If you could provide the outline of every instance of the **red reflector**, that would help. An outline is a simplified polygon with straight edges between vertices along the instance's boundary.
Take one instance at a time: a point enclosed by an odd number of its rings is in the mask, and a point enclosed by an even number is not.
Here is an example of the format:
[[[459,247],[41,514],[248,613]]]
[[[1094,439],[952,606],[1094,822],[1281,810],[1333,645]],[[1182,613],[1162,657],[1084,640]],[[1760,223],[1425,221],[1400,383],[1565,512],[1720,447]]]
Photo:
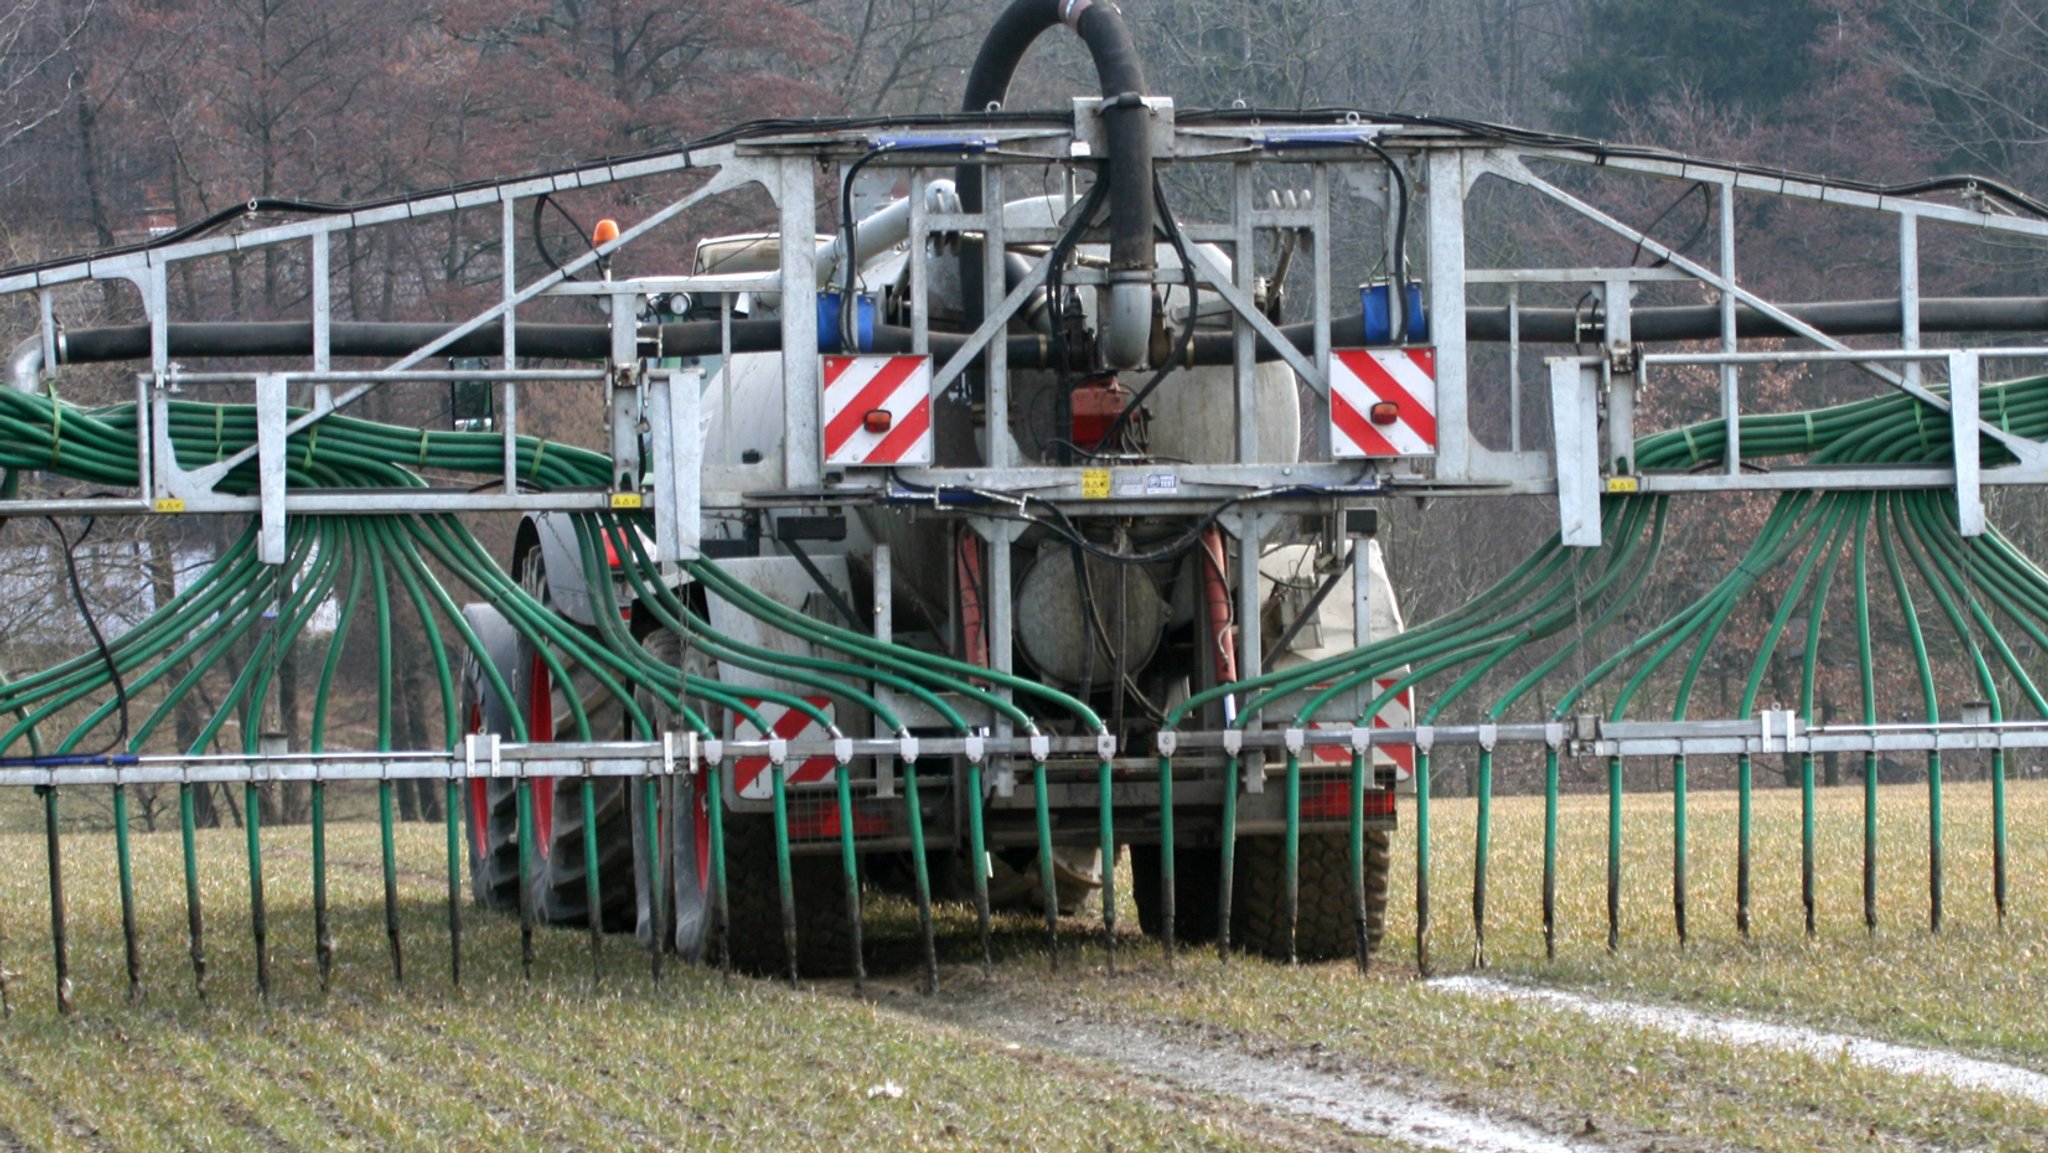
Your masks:
[[[893,425],[893,414],[885,409],[874,409],[867,412],[863,418],[863,426],[866,432],[879,434],[887,432]]]
[[[1389,401],[1381,401],[1373,404],[1369,411],[1369,418],[1372,424],[1384,426],[1398,423],[1401,408],[1397,402]]]
[[[1304,782],[1301,797],[1301,818],[1306,819],[1327,819],[1348,818],[1350,811],[1350,783],[1342,778],[1329,780]],[[1368,788],[1364,796],[1363,815],[1367,817],[1382,817],[1395,815],[1395,795],[1392,790]]]

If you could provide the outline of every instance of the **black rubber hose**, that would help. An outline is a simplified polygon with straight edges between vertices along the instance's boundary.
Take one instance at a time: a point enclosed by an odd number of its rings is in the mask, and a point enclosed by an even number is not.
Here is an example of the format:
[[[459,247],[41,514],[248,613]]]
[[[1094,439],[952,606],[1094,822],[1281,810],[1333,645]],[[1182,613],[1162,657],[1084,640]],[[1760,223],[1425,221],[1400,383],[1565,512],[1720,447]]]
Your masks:
[[[2048,332],[2048,297],[2032,298],[1960,298],[1922,299],[1921,330],[1925,333],[1983,333]],[[1834,337],[1899,334],[1902,306],[1898,299],[1783,305],[1784,312]],[[1636,343],[1714,340],[1722,331],[1719,305],[1644,308],[1631,312],[1631,332]],[[1520,340],[1529,345],[1592,344],[1604,340],[1605,326],[1600,315],[1566,309],[1524,309],[1519,314]],[[1467,309],[1466,340],[1472,343],[1505,343],[1509,336],[1508,309],[1492,307]],[[1233,337],[1227,332],[1199,333],[1185,355],[1185,363],[1208,365],[1232,363]],[[1737,308],[1737,335],[1743,338],[1798,337],[1777,320],[1745,305]],[[1357,347],[1364,344],[1361,315],[1353,314],[1331,319],[1333,347]],[[1283,327],[1280,332],[1301,352],[1313,353],[1314,324],[1305,322]],[[1263,363],[1279,356],[1263,335],[1257,341],[1257,359]]]
[[[168,326],[170,355],[180,357],[286,357],[311,355],[313,336],[311,322],[240,322],[236,323],[173,323]],[[330,345],[333,355],[343,357],[402,357],[446,333],[450,325],[434,323],[336,323],[330,327]],[[92,363],[149,359],[150,337],[147,324],[71,330],[62,335],[58,352],[62,363]],[[604,324],[521,324],[518,329],[521,353],[527,356],[576,359],[608,357],[611,341]],[[462,336],[438,355],[449,357],[497,356],[503,349],[502,335],[495,323]],[[773,329],[779,344],[779,322],[760,322]]]
[[[190,358],[289,357],[311,355],[312,326],[304,322],[174,323],[168,329],[171,356]],[[2048,297],[1925,299],[1921,308],[1922,332],[2048,332]],[[447,326],[430,323],[353,323],[334,323],[330,336],[333,356],[399,358],[447,332]],[[1785,311],[1835,337],[1899,333],[1900,301],[1893,299],[1790,305]],[[594,360],[610,355],[609,329],[603,324],[522,324],[518,330],[521,356],[538,359]],[[131,325],[71,330],[60,338],[60,362],[75,364],[146,360],[149,356],[149,327]],[[1709,340],[1720,332],[1720,308],[1708,305],[1639,309],[1632,314],[1632,329],[1637,341]],[[1570,309],[1521,309],[1521,339],[1528,344],[1596,343],[1604,334],[1598,317],[1576,317]],[[648,356],[703,356],[721,352],[721,325],[716,321],[670,323],[660,327],[660,348],[647,347]],[[731,325],[734,352],[770,352],[780,350],[781,323],[773,319],[736,321]],[[1227,331],[1198,333],[1177,360],[1198,365],[1230,364],[1234,339]],[[1051,367],[1052,355],[1048,338],[1034,333],[1006,338],[1007,364],[1022,368]],[[1467,311],[1466,336],[1472,342],[1503,342],[1509,332],[1505,308],[1474,308]],[[502,349],[500,333],[493,326],[461,337],[440,356],[496,356]],[[1775,320],[1746,306],[1737,310],[1738,335],[1751,338],[1792,335]],[[910,328],[877,325],[874,348],[878,352],[908,352],[913,345]],[[1339,347],[1355,347],[1363,342],[1361,316],[1353,314],[1332,319],[1332,342]],[[1280,329],[1291,344],[1307,353],[1314,348],[1313,324],[1305,322]],[[929,339],[934,355],[948,356],[965,344],[965,334],[932,332]],[[1260,362],[1279,358],[1263,336],[1256,343]],[[1584,331],[1573,330],[1585,318]]]
[[[176,323],[168,326],[169,355],[182,358],[305,357],[312,353],[312,325],[300,322],[250,322],[246,323]],[[333,357],[394,358],[405,356],[446,332],[447,326],[435,324],[353,323],[333,325],[329,340]],[[609,328],[601,324],[523,324],[518,328],[521,358],[537,360],[599,360],[610,356]],[[146,324],[72,330],[60,340],[60,363],[77,364],[148,360],[151,336]],[[716,322],[678,322],[661,326],[658,349],[649,341],[653,334],[643,329],[643,353],[648,356],[705,356],[722,352],[722,326]],[[781,347],[781,322],[773,319],[736,321],[730,326],[734,353],[776,352]],[[1043,334],[1011,335],[1004,342],[1008,364],[1029,369],[1052,366],[1050,339]],[[502,352],[502,335],[493,327],[464,335],[436,355],[443,357],[494,357]],[[877,325],[874,351],[905,354],[914,347],[911,328]],[[928,339],[935,356],[950,356],[966,343],[965,334],[933,332]]]
[[[2011,297],[2003,298],[1932,298],[1921,301],[1921,329],[1925,332],[2015,332],[2048,331],[2048,297]],[[1833,336],[1896,334],[1901,331],[1902,302],[1893,298],[1789,305],[1783,311]],[[1719,305],[1647,307],[1631,312],[1631,332],[1637,342],[1706,340],[1721,334]],[[1597,314],[1576,316],[1571,309],[1521,309],[1518,321],[1523,342],[1556,344],[1596,342],[1604,338],[1604,325]],[[1505,342],[1508,337],[1508,317],[1505,308],[1467,309],[1467,340],[1482,342]],[[1745,304],[1736,308],[1738,337],[1781,337],[1797,335],[1776,320]],[[1581,318],[1589,321],[1583,331],[1575,331]]]

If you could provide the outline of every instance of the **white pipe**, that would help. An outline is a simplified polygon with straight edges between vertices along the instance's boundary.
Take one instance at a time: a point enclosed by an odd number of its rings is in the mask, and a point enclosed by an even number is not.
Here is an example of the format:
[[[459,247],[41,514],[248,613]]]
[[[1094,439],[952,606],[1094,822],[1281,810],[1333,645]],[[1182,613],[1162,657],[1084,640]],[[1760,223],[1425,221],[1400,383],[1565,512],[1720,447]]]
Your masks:
[[[9,384],[16,391],[33,394],[41,391],[41,379],[44,363],[41,336],[29,338],[16,346],[9,358]]]
[[[863,267],[908,239],[911,213],[909,198],[899,198],[862,219],[856,228],[857,267]],[[827,288],[843,280],[844,231],[817,247],[818,288]],[[952,180],[936,179],[927,183],[925,189],[926,212],[951,213],[961,210]]]

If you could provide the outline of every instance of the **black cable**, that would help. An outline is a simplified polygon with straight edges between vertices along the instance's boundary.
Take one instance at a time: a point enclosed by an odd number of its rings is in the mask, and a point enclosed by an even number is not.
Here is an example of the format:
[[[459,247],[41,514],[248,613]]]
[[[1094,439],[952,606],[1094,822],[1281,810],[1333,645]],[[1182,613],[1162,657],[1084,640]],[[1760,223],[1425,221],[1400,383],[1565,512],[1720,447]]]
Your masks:
[[[568,210],[555,201],[551,194],[543,193],[535,198],[531,221],[534,238],[534,246],[543,260],[553,272],[563,275],[568,281],[577,281],[581,279],[564,269],[547,247],[542,228],[543,212],[551,206],[591,248],[595,250],[595,242]]]
[[[1700,222],[1686,239],[1667,251],[1682,253],[1701,237],[1709,224],[1712,207],[1705,182],[1695,182],[1692,186],[1683,191],[1675,198],[1644,228],[1640,230],[1631,257],[1630,267],[1634,267],[1641,256],[1645,244],[1653,231],[1688,199],[1697,194],[1702,201],[1702,214]],[[1649,267],[1664,268],[1669,262],[1669,256],[1661,256]]]
[[[1318,614],[1323,604],[1351,566],[1356,545],[1346,551],[1340,563],[1318,584],[1313,595],[1281,634],[1267,648],[1262,656],[1261,667],[1267,668],[1276,654],[1283,652],[1313,616]]]
[[[1085,702],[1091,694],[1096,637],[1090,625],[1106,634],[1106,630],[1102,628],[1084,553],[1079,546],[1070,545],[1069,550],[1072,561],[1083,618],[1081,630],[1083,639],[1081,674],[1079,680],[1079,698]]]
[[[998,124],[1022,126],[1071,127],[1072,114],[1046,111],[997,112],[971,114],[960,113],[830,118],[781,118],[750,121],[683,144],[615,157],[597,158],[524,174],[471,180],[394,196],[344,203],[273,197],[253,198],[153,239],[0,269],[0,278],[64,267],[86,259],[97,259],[153,250],[199,237],[244,215],[260,212],[287,212],[305,215],[346,215],[576,174],[593,168],[642,163],[680,157],[687,163],[691,153],[743,141],[785,135],[909,127],[940,127],[964,124]]]
[[[844,243],[842,289],[839,317],[842,352],[858,351],[856,338],[858,334],[857,310],[854,302],[858,270],[857,237],[858,222],[853,215],[852,195],[855,178],[866,165],[884,155],[908,152],[932,152],[955,153],[962,150],[958,141],[935,141],[927,143],[874,143],[869,151],[850,162],[843,173],[839,199],[840,215],[840,233]]]
[[[1054,503],[1035,496],[1026,495],[1023,502],[1042,504],[1052,513],[1052,520],[1023,515],[1013,518],[1043,525],[1092,556],[1124,565],[1146,565],[1177,559],[1200,541],[1201,534],[1217,521],[1223,513],[1236,505],[1256,498],[1263,494],[1255,492],[1227,498],[1213,506],[1177,538],[1167,544],[1143,553],[1125,553],[1103,547],[1085,537],[1064,510]],[[992,514],[1003,519],[1003,513]]]
[[[857,275],[857,223],[852,212],[852,191],[856,176],[871,161],[893,150],[886,146],[876,148],[848,163],[843,176],[840,197],[841,234],[844,241],[842,290],[839,308],[840,346],[841,352],[850,353],[858,350],[857,338],[858,330],[855,296]]]
[[[1707,158],[1647,146],[1616,144],[1584,137],[1456,117],[1409,114],[1346,108],[1294,109],[1243,109],[1186,110],[1177,115],[1177,122],[1186,125],[1231,122],[1302,124],[1325,126],[1338,122],[1361,120],[1450,131],[1480,140],[1581,152],[1597,162],[1612,158],[1670,162],[1706,170],[1778,180],[1807,182],[1878,196],[1901,197],[1944,191],[1983,194],[2039,218],[2048,219],[2048,204],[1994,178],[1968,175],[1941,176],[1889,185],[1865,181],[1835,179],[1787,169]]]
[[[1253,490],[1222,499],[1210,507],[1178,537],[1167,544],[1142,553],[1123,553],[1104,548],[1084,536],[1056,502],[1028,493],[1017,495],[993,493],[972,487],[927,485],[906,479],[892,468],[887,474],[892,487],[940,498],[948,492],[978,497],[992,506],[978,509],[978,515],[1045,528],[1097,558],[1128,565],[1150,565],[1182,557],[1223,514],[1238,505],[1302,491],[1301,486],[1280,486]],[[993,507],[1004,503],[1024,508],[1042,504],[1051,514],[1050,518],[1032,515],[1027,512],[1005,513]],[[1369,462],[1360,465],[1359,481],[1372,471]]]
[[[90,636],[109,672],[119,710],[119,733],[112,741],[94,753],[81,755],[99,757],[109,754],[128,740],[131,729],[128,696],[118,663],[89,606],[76,561],[76,549],[82,546],[96,525],[96,516],[85,517],[85,527],[76,541],[71,540],[56,517],[47,515],[44,520],[58,536],[72,594]]]
[[[1410,199],[1406,176],[1401,166],[1376,142],[1367,137],[1362,143],[1388,167],[1394,179],[1399,203],[1395,229],[1392,293],[1404,294],[1400,297],[1405,312],[1405,295],[1407,280],[1407,254],[1406,247],[1410,208]],[[1398,343],[1402,334],[1390,332],[1390,337]],[[1404,314],[1402,323],[1405,329],[1407,321]]]
[[[621,165],[673,158],[742,141],[778,136],[892,128],[996,124],[1071,128],[1071,112],[1002,109],[903,116],[832,118],[786,118],[751,121],[680,145],[512,176],[473,180],[403,195],[350,203],[336,203],[288,198],[253,198],[158,238],[0,269],[0,278],[70,266],[80,261],[153,250],[198,237],[244,215],[257,212],[287,212],[308,215],[344,215],[572,174],[605,165]],[[1994,178],[1969,175],[1943,176],[1891,185],[1825,178],[1789,170],[1702,158],[1650,147],[1613,144],[1586,138],[1454,117],[1366,111],[1352,108],[1298,109],[1236,108],[1180,111],[1176,121],[1187,126],[1221,122],[1246,122],[1325,125],[1351,117],[1410,127],[1424,127],[1453,132],[1472,139],[1582,152],[1597,161],[1610,157],[1674,162],[1720,172],[1813,183],[1880,196],[1904,197],[1944,191],[1980,194],[2038,218],[2048,219],[2048,204]]]

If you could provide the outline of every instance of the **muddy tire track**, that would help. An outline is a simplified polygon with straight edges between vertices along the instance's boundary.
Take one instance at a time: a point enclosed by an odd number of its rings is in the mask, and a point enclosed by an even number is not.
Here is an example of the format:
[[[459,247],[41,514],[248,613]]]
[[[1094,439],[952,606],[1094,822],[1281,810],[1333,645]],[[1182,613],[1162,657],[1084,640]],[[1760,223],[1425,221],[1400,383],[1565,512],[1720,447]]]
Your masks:
[[[289,1057],[290,1072],[276,1066],[267,1066],[247,1048],[216,1047],[213,1051],[226,1060],[233,1061],[253,1075],[268,1078],[282,1086],[288,1085],[292,1095],[311,1116],[316,1117],[337,1137],[363,1148],[375,1148],[378,1143],[367,1131],[352,1122],[326,1096],[313,1089],[311,1070],[324,1056],[308,1052],[287,1031],[267,1029],[250,1038],[250,1048],[258,1048]]]
[[[1615,1146],[1582,1140],[1505,1110],[1484,1108],[1403,1079],[1362,1073],[1311,1051],[1271,1045],[1252,1052],[1216,1030],[1194,1034],[1126,1021],[1087,1017],[998,994],[967,994],[890,1006],[910,1016],[940,1021],[1014,1046],[1027,1054],[1110,1066],[1127,1078],[1172,1090],[1169,1096],[1183,1109],[1224,1120],[1249,1113],[1262,1117],[1254,1136],[1271,1138],[1270,1120],[1316,1123],[1362,1138],[1397,1141],[1461,1153],[1595,1153]],[[1331,1133],[1324,1127],[1320,1146],[1327,1148]]]
[[[112,1147],[101,1134],[97,1125],[91,1123],[70,1107],[60,1104],[56,1095],[44,1084],[19,1065],[11,1061],[0,1061],[0,1076],[30,1094],[33,1099],[47,1102],[51,1117],[67,1135],[99,1153],[112,1153]]]
[[[1858,1036],[1671,1006],[1602,998],[1558,989],[1469,976],[1458,976],[1429,982],[1429,987],[1475,997],[1576,1013],[1593,1020],[1659,1030],[1681,1038],[1718,1043],[1740,1048],[1761,1048],[1805,1054],[1823,1061],[1842,1059],[1882,1072],[1911,1077],[1940,1079],[1965,1089],[2003,1095],[2048,1106],[2048,1075],[2001,1062],[1964,1056],[1950,1051],[1891,1043]]]
[[[200,1081],[193,1071],[154,1042],[122,1028],[118,1022],[107,1022],[109,1034],[127,1056],[146,1069],[156,1085],[177,1084],[208,1101],[230,1125],[254,1137],[267,1151],[291,1151],[297,1148],[240,1102],[232,1100]],[[174,1126],[171,1118],[153,1103],[153,1094],[138,1095],[143,1107],[154,1117],[153,1126],[165,1132]],[[191,1141],[181,1136],[179,1142],[184,1149],[196,1149]]]
[[[558,1148],[576,1148],[588,1138],[554,1121],[540,1121],[507,1106],[527,1098],[541,1099],[561,1087],[555,1079],[560,1070],[536,1069],[532,1063],[516,1059],[519,1054],[532,1051],[532,1038],[507,1033],[492,1023],[482,1027],[496,1046],[489,1048],[475,1039],[435,1027],[426,1029],[432,1043],[464,1059],[440,1065],[424,1065],[413,1055],[395,1051],[405,1043],[397,1037],[363,1038],[363,1043],[394,1063],[412,1069],[455,1095],[463,1096],[501,1122],[529,1132],[540,1127],[559,1142]],[[660,1141],[639,1122],[582,1096],[581,1105],[621,1147],[644,1148],[659,1147]],[[483,1068],[521,1086],[524,1092],[511,1101],[493,1100],[457,1070]],[[350,998],[358,1007],[367,1008],[365,1002]]]

